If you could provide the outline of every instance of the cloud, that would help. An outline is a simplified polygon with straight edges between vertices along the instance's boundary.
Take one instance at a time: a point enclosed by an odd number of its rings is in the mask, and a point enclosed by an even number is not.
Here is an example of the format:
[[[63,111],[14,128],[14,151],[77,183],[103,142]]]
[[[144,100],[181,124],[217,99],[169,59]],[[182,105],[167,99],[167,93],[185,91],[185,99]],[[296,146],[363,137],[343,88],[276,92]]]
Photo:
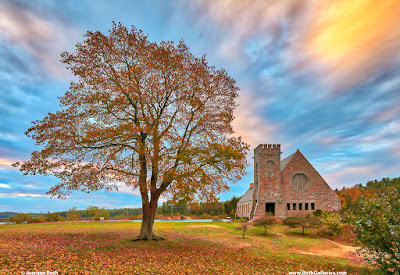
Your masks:
[[[17,170],[19,169],[12,166],[10,165],[12,164],[17,160],[12,159],[2,158],[0,156],[0,169],[7,170]]]
[[[360,166],[344,167],[337,171],[323,175],[324,178],[331,187],[335,188],[339,188],[343,186],[348,186],[346,187],[352,186],[358,183],[360,178],[365,178],[365,175],[374,174],[377,172],[377,167],[370,165],[366,165],[364,166]]]
[[[292,72],[304,71],[315,76],[314,82],[319,81],[325,83],[325,90],[320,92],[339,91],[344,92],[354,85],[367,80],[373,75],[381,72],[389,67],[395,67],[400,65],[400,30],[398,26],[398,14],[400,14],[400,2],[396,0],[381,1],[361,0],[345,0],[297,1],[293,0],[269,1],[232,1],[228,0],[218,1],[209,0],[196,2],[198,17],[204,16],[211,20],[221,29],[218,33],[222,36],[220,40],[219,53],[234,62],[248,63],[251,56],[252,47],[257,44],[266,46],[273,39],[279,38],[278,52],[285,55],[285,60],[291,68]]]
[[[400,30],[398,26],[398,17],[400,13],[400,2],[396,0],[379,1],[363,0],[348,0],[328,1],[320,1],[320,2],[313,16],[312,24],[306,29],[305,49],[309,51],[314,60],[326,70],[325,74],[331,82],[345,86],[350,86],[367,79],[373,74],[392,65],[398,66],[400,61]]]
[[[7,189],[11,189],[11,186],[7,184],[0,183],[0,188]]]
[[[73,41],[78,41],[78,31],[71,26],[51,16],[51,11],[47,14],[37,12],[34,7],[27,4],[23,4],[19,2],[0,1],[0,35],[4,37],[11,42],[24,49],[43,65],[48,73],[59,78],[66,78],[67,72],[60,61],[60,53],[71,48]]]
[[[7,198],[16,197],[49,197],[47,196],[42,194],[26,193],[0,193],[0,197],[9,197]]]
[[[250,92],[242,93],[238,100],[238,106],[235,112],[235,118],[232,124],[235,131],[235,135],[242,137],[244,141],[250,144],[254,148],[261,143],[265,143],[265,139],[270,139],[271,143],[274,141],[271,138],[276,130],[277,127],[266,119],[262,117],[260,112],[256,112],[264,105],[265,107],[265,102],[257,101],[257,98]]]
[[[135,190],[130,187],[127,186],[123,183],[119,183],[117,187],[118,187],[118,192],[129,194],[136,196],[140,196],[141,195],[139,190]]]

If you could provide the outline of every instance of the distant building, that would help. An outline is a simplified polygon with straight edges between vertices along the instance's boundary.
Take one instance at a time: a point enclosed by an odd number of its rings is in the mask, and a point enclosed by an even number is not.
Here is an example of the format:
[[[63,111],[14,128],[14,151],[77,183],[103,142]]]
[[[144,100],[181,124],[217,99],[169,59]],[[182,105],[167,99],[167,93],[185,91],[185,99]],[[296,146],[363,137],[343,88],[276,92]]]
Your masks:
[[[299,150],[281,161],[280,144],[259,144],[254,151],[254,183],[251,183],[248,190],[237,203],[237,217],[246,217],[251,219],[260,215],[265,212],[269,212],[278,217],[283,219],[289,216],[303,215],[311,212],[317,209],[333,211],[337,211],[341,209],[341,203],[339,198],[315,169],[308,161]]]

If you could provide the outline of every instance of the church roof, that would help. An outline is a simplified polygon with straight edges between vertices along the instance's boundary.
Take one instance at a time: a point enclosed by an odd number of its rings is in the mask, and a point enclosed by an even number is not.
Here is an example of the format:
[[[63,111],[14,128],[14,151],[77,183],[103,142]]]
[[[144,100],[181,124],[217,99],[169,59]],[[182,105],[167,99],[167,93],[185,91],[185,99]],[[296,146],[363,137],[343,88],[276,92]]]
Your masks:
[[[296,152],[292,154],[285,158],[286,159],[281,160],[280,167],[281,171],[283,170],[293,157],[296,153]]]
[[[254,190],[256,188],[249,188],[247,191],[241,198],[238,202],[238,203],[242,203],[251,201],[253,200],[253,196]]]

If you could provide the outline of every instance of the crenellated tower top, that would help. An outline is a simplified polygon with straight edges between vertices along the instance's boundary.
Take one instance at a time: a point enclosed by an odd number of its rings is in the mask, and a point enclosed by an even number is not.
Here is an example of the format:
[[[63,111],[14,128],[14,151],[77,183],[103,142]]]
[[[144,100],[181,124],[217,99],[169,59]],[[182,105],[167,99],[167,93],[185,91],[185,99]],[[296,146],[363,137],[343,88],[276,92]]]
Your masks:
[[[280,144],[259,144],[255,149],[255,154],[259,153],[263,154],[272,155],[280,155],[281,153]]]

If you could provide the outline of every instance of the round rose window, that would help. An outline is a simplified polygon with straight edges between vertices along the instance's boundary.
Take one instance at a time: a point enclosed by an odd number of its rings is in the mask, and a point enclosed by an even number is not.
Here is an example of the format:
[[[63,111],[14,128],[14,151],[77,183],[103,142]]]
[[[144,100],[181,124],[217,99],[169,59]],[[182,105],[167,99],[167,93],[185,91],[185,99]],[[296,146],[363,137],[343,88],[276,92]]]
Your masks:
[[[308,182],[308,178],[303,174],[297,174],[292,178],[292,182],[293,186],[297,189],[304,189],[306,186]]]

